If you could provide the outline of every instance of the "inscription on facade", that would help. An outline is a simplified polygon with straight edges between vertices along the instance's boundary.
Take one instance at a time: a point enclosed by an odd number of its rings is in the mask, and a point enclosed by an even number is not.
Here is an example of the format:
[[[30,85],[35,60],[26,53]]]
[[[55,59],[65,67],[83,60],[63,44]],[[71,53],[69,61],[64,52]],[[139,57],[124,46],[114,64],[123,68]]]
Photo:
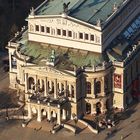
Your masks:
[[[58,25],[63,25],[71,27],[78,27],[79,25],[78,24],[73,22],[66,19],[56,18],[58,19],[46,19],[41,21],[47,23],[52,23]]]

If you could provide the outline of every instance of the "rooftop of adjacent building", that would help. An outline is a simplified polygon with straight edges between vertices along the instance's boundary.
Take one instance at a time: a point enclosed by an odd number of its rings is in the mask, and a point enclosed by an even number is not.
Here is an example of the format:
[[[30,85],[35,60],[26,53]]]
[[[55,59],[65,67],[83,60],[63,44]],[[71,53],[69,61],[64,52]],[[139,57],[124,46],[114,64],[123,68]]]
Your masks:
[[[75,18],[83,21],[94,25],[99,24],[96,22],[100,22],[103,23],[117,10],[119,6],[120,8],[125,1],[123,0],[47,0],[47,1],[42,4],[42,5],[37,8],[35,14],[38,15],[60,15],[65,11],[64,8],[65,6],[68,15]]]

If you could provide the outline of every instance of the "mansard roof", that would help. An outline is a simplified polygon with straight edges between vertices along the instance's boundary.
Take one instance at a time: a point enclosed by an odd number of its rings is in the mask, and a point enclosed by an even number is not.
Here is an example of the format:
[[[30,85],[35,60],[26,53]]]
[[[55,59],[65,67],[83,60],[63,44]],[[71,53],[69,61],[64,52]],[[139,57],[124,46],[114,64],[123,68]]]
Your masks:
[[[35,14],[38,15],[59,15],[63,13],[64,12],[63,5],[64,3],[67,4],[70,2],[69,7],[68,5],[68,10],[67,14],[70,16],[88,23],[93,24],[95,25],[99,19],[103,24],[109,17],[109,16],[113,14],[113,7],[115,6],[116,8],[121,6],[124,1],[125,0],[62,0],[49,0],[45,2],[37,8]]]

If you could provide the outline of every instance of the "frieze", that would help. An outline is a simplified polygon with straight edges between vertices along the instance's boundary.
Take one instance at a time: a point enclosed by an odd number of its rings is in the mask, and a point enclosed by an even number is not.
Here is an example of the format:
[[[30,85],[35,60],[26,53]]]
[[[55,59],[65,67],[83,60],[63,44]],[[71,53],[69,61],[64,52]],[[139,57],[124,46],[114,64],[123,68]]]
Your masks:
[[[41,20],[41,22],[50,23],[52,23],[58,25],[64,25],[70,27],[79,27],[79,24],[73,22],[66,19],[61,18],[63,19],[60,18],[57,18],[55,19],[45,19]]]

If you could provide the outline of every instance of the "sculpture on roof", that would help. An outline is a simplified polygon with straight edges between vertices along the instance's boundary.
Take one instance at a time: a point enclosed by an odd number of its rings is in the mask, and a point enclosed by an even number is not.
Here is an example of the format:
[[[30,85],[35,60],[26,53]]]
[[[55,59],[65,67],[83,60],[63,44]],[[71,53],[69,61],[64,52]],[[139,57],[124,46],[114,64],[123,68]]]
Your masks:
[[[63,11],[65,14],[68,10],[68,7],[70,3],[70,2],[66,3],[63,3]]]
[[[96,24],[99,28],[101,25],[101,20],[99,18],[96,22]]]
[[[118,8],[116,4],[116,1],[113,6],[113,12],[116,12]]]
[[[53,62],[54,62],[56,57],[55,56],[55,50],[52,50],[51,52],[50,61]]]
[[[30,15],[33,16],[35,15],[35,11],[33,7],[32,7],[30,11]]]

